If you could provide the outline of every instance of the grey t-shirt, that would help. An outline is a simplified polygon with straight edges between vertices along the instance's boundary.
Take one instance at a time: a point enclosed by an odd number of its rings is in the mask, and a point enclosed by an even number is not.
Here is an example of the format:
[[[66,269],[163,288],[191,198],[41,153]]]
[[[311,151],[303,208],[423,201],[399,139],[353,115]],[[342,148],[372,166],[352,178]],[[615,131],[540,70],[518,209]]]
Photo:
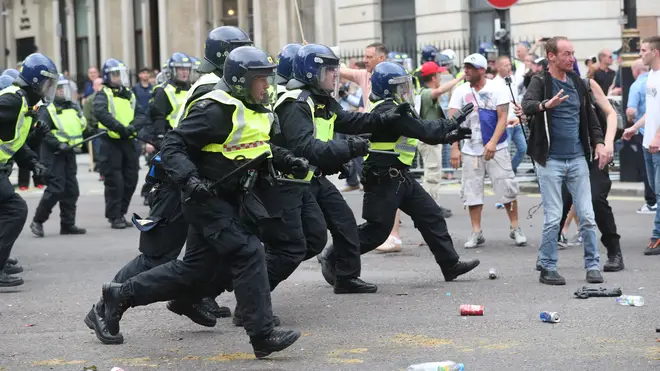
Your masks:
[[[584,151],[579,136],[580,114],[580,100],[578,90],[569,76],[565,82],[552,77],[553,95],[555,95],[562,89],[564,90],[563,95],[569,95],[568,99],[550,111],[552,121],[550,131],[550,149],[549,158],[559,160],[563,160],[574,159],[584,155]]]

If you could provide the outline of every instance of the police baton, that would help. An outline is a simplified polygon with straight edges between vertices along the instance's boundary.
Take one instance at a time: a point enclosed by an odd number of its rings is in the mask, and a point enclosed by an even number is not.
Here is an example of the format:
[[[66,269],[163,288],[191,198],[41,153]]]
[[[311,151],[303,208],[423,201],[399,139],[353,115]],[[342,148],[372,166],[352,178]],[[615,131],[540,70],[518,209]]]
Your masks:
[[[243,173],[250,169],[256,168],[261,162],[265,160],[271,155],[271,151],[266,151],[261,154],[253,159],[250,160],[243,163],[220,179],[220,180],[210,183],[211,187],[215,187],[222,183],[223,183],[235,176]]]
[[[107,130],[103,130],[75,144],[67,146],[64,150],[58,150],[53,153],[57,155],[59,154],[63,151],[67,151],[80,145],[84,144],[104,135],[107,134]]]

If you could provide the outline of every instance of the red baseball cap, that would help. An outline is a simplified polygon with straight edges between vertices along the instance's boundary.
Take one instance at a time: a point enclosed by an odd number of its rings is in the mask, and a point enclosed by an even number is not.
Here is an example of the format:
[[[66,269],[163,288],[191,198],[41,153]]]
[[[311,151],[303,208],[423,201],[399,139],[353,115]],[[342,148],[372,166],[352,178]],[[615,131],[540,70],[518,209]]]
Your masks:
[[[428,61],[423,64],[420,71],[421,76],[428,76],[447,71],[446,70],[446,68],[438,65],[436,62],[432,61]]]

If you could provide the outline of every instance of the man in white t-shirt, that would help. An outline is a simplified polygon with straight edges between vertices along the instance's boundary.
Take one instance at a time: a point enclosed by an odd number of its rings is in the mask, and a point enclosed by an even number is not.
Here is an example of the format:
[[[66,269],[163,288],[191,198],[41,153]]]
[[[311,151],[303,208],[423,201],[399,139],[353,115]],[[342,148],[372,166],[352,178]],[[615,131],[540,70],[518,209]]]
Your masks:
[[[640,55],[644,64],[650,67],[650,70],[646,84],[646,111],[643,117],[638,120],[634,125],[624,131],[623,139],[628,140],[642,127],[644,127],[643,140],[643,147],[647,174],[650,186],[652,187],[657,197],[660,195],[660,129],[660,85],[660,37],[656,36],[645,39],[642,43],[640,49]],[[654,226],[650,240],[644,252],[645,255],[656,255],[660,254],[660,213],[656,211]]]
[[[472,102],[475,106],[474,111],[463,124],[471,128],[472,132],[471,139],[465,140],[461,151],[457,143],[452,144],[451,165],[455,168],[459,168],[463,162],[461,196],[469,210],[472,227],[472,233],[465,244],[465,248],[474,248],[485,243],[481,226],[481,217],[484,201],[484,184],[486,173],[490,177],[498,202],[504,205],[510,220],[510,238],[514,239],[518,246],[525,245],[527,241],[518,224],[518,209],[516,200],[519,190],[512,168],[510,155],[505,131],[507,122],[510,97],[501,85],[485,78],[487,62],[482,55],[475,53],[464,59],[464,71],[467,83],[459,86],[453,91],[449,106],[451,116],[464,105]]]

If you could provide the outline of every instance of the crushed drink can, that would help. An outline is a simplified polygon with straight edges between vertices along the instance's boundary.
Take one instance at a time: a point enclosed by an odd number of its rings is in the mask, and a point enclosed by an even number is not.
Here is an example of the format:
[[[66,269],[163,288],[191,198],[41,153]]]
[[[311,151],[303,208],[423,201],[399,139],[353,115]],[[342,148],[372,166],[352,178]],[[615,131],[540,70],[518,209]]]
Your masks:
[[[490,268],[492,269],[489,269],[489,278],[491,279],[495,279],[497,278],[497,274],[495,269],[494,268]]]
[[[463,316],[483,316],[484,312],[484,306],[480,305],[467,305],[465,304],[460,306],[460,315]]]
[[[558,313],[556,312],[542,311],[540,314],[540,320],[544,322],[552,323],[556,323],[560,322],[560,317]]]

